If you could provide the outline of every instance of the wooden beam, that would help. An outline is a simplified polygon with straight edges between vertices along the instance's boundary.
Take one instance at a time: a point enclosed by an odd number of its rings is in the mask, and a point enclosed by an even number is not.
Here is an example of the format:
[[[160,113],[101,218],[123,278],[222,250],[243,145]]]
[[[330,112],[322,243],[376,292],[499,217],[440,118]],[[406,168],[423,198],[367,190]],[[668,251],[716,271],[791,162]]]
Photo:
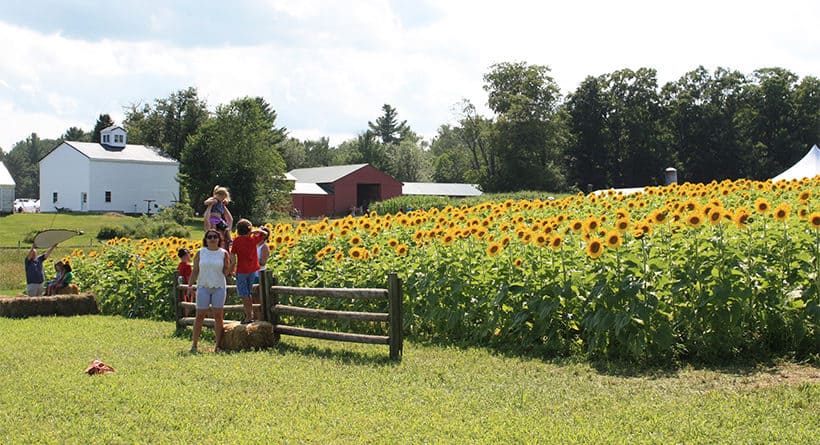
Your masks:
[[[305,288],[282,286],[273,286],[272,291],[281,295],[300,296],[327,297],[355,299],[387,299],[388,295],[388,291],[384,289],[352,288]]]
[[[372,344],[389,344],[389,337],[385,336],[380,336],[327,331],[312,329],[283,325],[279,324],[274,327],[274,332],[280,334],[314,338],[330,340]]]
[[[230,313],[239,312],[244,312],[244,305],[226,305],[222,308],[227,312],[232,312]],[[188,302],[179,302],[178,304],[180,308],[196,309],[196,303]],[[253,308],[260,308],[262,304],[252,304]]]
[[[306,308],[302,307],[290,306],[278,304],[272,308],[272,312],[278,315],[286,315],[311,318],[317,318],[335,320],[352,320],[363,321],[386,322],[389,320],[389,313],[379,313],[331,310]]]

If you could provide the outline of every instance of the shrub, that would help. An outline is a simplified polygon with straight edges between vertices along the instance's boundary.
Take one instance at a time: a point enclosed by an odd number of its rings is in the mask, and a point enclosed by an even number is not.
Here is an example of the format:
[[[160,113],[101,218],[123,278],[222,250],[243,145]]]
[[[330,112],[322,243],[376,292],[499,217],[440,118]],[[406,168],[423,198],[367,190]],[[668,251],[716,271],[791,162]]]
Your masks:
[[[106,240],[123,237],[127,236],[127,232],[125,228],[121,226],[106,225],[106,226],[101,227],[96,236],[97,240]]]

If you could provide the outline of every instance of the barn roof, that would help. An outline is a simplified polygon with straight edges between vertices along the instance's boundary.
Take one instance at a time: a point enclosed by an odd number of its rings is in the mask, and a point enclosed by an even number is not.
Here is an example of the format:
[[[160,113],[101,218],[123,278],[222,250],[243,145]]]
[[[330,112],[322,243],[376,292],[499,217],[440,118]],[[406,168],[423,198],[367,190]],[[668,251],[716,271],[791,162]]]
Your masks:
[[[16,186],[15,182],[11,175],[5,166],[1,161],[0,164],[0,186]]]
[[[474,184],[458,183],[437,183],[415,182],[404,182],[402,192],[403,195],[419,195],[442,196],[464,197],[469,196],[477,196],[483,194]]]
[[[332,183],[368,165],[369,164],[352,164],[348,165],[342,165],[322,167],[295,169],[287,172],[295,177],[297,182],[318,184],[323,183]]]
[[[123,147],[118,147],[111,149],[107,149],[105,145],[98,143],[77,142],[71,141],[65,141],[63,144],[70,146],[92,160],[152,163],[177,165],[178,161],[163,156],[154,148],[143,145],[128,144]]]
[[[328,195],[327,191],[323,189],[315,183],[309,183],[297,182],[294,184],[294,188],[291,192],[291,194],[297,194],[320,195]]]

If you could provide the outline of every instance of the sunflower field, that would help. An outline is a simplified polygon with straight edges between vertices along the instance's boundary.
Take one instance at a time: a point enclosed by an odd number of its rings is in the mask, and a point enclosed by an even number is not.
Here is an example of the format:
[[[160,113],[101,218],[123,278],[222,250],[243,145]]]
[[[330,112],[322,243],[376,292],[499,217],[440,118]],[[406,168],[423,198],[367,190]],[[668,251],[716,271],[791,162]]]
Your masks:
[[[506,351],[539,356],[583,355],[641,361],[700,360],[779,356],[806,357],[820,352],[820,177],[798,181],[762,182],[743,180],[650,187],[628,196],[615,192],[572,196],[555,200],[512,200],[423,210],[271,225],[269,267],[282,285],[317,287],[386,287],[386,275],[395,270],[403,281],[405,334],[415,340],[486,346]],[[165,319],[174,317],[168,300],[179,247],[198,249],[202,242],[176,238],[154,240],[114,239],[98,251],[74,251],[70,258],[82,287],[94,291],[104,313]],[[347,310],[373,310],[368,300],[343,304]]]

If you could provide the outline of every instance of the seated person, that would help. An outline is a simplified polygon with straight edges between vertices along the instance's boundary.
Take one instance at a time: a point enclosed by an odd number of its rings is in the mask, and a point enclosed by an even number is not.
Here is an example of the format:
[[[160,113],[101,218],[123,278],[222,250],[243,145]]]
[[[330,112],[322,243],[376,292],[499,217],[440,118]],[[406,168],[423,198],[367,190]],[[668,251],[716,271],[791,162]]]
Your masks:
[[[54,295],[59,294],[67,288],[71,283],[72,285],[73,277],[72,269],[69,263],[64,263],[63,268],[63,274],[61,279],[57,285],[55,286]]]

